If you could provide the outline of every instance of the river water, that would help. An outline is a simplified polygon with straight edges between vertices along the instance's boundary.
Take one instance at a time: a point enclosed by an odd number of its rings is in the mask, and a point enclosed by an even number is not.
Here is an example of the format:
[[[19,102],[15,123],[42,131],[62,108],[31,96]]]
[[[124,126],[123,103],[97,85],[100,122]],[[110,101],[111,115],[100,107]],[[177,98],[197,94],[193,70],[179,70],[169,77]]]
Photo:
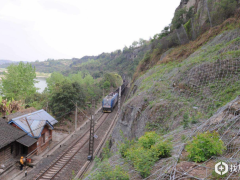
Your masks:
[[[41,89],[37,90],[37,92],[42,93],[47,86],[46,79],[47,78],[41,77],[36,77],[38,78],[34,79],[38,81],[38,83],[35,83],[35,87],[39,88]]]

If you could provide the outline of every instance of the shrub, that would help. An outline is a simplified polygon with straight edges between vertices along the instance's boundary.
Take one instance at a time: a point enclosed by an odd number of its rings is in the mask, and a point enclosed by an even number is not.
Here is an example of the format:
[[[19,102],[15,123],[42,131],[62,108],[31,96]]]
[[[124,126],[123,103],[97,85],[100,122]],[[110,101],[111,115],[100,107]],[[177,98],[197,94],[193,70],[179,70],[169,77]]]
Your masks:
[[[161,141],[157,143],[151,147],[152,153],[155,160],[159,160],[158,159],[167,157],[171,156],[172,145],[173,144],[168,141]]]
[[[192,124],[194,124],[198,123],[198,121],[194,115],[193,114],[191,121]]]
[[[213,133],[207,132],[199,134],[195,137],[193,138],[192,142],[191,142],[186,146],[186,150],[189,154],[190,161],[191,160],[196,162],[200,162],[205,161],[211,157],[215,155],[222,154],[223,152],[226,148],[224,145],[223,141],[219,139],[219,135],[218,133],[214,131]]]
[[[120,134],[123,140],[123,144],[122,142],[119,146],[119,151],[121,155],[121,156],[125,158],[126,156],[127,151],[131,146],[131,145],[135,144],[134,143],[133,139],[132,141],[129,140],[125,137],[124,136],[122,131],[120,131]]]
[[[154,144],[155,144],[159,137],[159,135],[157,135],[154,131],[152,132],[146,132],[145,135],[139,138],[139,143],[145,148],[150,149],[150,147]]]
[[[124,171],[122,167],[118,165],[114,167],[111,166],[108,161],[102,161],[104,162],[99,162],[99,165],[98,163],[97,167],[99,170],[100,171],[95,171],[94,173],[89,176],[88,176],[90,180],[100,180],[104,179],[115,180],[115,179],[122,180],[129,180],[129,176],[127,172]]]
[[[184,113],[183,118],[183,128],[185,129],[189,127],[188,121],[189,123],[189,117],[187,113]]]
[[[155,160],[153,156],[151,151],[144,148],[140,146],[136,145],[135,146],[129,149],[128,150],[126,156],[127,159],[131,161],[134,166],[135,169],[139,172],[140,172],[140,175],[145,178],[146,177],[150,175],[150,171],[153,164],[154,164]]]
[[[154,132],[146,132],[144,136],[140,137],[138,141],[135,142],[127,140],[124,138],[125,143],[120,145],[120,151],[121,155],[132,163],[135,169],[139,172],[140,172],[141,176],[145,178],[145,177],[149,176],[152,165],[160,158],[169,157],[172,149],[172,144],[168,141],[164,142],[160,140],[160,136],[158,135]]]

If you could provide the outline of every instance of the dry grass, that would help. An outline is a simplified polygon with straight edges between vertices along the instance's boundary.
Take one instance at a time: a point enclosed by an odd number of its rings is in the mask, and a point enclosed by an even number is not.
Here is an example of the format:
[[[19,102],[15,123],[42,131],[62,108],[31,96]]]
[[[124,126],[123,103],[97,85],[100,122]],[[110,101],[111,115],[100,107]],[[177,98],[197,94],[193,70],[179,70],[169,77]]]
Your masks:
[[[182,62],[181,61],[187,58],[193,53],[200,47],[210,40],[212,38],[216,36],[222,32],[230,29],[230,28],[239,26],[239,24],[240,20],[239,20],[235,18],[229,18],[220,25],[212,28],[200,36],[194,41],[192,41],[189,43],[185,45],[180,46],[176,48],[160,62],[156,63],[159,64],[166,63],[174,61]]]

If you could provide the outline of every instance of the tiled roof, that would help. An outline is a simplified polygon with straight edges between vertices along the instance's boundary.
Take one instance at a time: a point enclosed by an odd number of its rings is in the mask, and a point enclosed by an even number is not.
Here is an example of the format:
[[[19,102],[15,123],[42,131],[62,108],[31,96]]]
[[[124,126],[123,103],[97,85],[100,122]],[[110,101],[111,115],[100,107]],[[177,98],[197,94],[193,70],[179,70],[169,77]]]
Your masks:
[[[6,120],[1,118],[0,119],[0,149],[9,144],[24,136],[25,135],[27,134],[21,130],[18,129],[8,124]]]
[[[35,139],[27,135],[24,136],[17,140],[16,141],[25,146],[29,147],[35,143],[36,141],[37,143],[37,139]]]
[[[49,114],[45,111],[44,110],[40,110],[38,111],[14,118],[9,121],[9,125],[11,123],[13,123],[23,130],[25,132],[30,136],[35,138],[39,138],[41,135],[41,133],[45,125],[47,125],[51,128],[53,129],[53,126],[51,126],[59,121],[56,120]]]

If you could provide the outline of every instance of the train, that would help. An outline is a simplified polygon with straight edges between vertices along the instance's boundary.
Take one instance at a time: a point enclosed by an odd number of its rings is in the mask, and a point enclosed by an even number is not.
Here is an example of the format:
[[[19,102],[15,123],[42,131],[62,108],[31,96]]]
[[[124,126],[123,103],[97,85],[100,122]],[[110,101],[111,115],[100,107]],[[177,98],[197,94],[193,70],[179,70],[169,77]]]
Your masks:
[[[112,92],[105,97],[104,98],[102,102],[102,111],[103,113],[108,112],[112,112],[114,108],[117,104],[119,96],[119,89],[120,87],[117,89],[113,92]],[[124,93],[126,86],[127,88],[128,82],[125,80],[123,80],[123,84],[121,86],[121,96]]]

